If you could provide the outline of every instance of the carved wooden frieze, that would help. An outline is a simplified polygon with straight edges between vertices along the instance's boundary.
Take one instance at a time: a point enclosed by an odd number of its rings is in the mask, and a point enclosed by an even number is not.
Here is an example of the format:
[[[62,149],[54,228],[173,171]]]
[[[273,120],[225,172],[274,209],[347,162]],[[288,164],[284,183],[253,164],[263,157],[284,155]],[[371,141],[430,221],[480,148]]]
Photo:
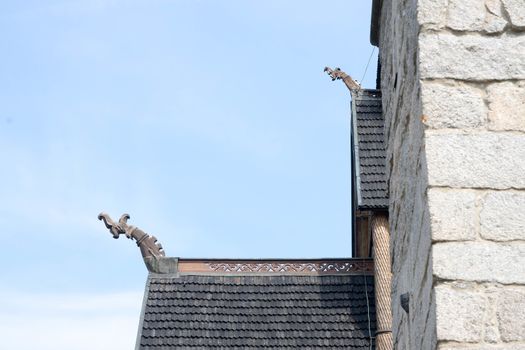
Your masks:
[[[295,272],[299,273],[303,272],[326,273],[337,273],[360,272],[364,271],[368,269],[368,264],[356,262],[325,262],[323,263],[233,263],[208,263],[210,270],[218,272],[268,272],[266,273]]]
[[[179,271],[190,273],[210,273],[239,274],[245,273],[278,274],[304,274],[308,275],[331,274],[369,274],[373,273],[373,263],[371,259],[366,259],[300,260],[207,260],[179,259]]]

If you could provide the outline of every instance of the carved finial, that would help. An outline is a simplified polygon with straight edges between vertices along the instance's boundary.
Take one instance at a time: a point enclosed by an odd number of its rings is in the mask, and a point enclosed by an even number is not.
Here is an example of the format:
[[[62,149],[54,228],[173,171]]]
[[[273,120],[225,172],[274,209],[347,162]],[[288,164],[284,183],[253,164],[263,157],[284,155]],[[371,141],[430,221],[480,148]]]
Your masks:
[[[341,79],[345,84],[350,91],[352,92],[357,90],[361,90],[361,88],[360,84],[339,68],[332,69],[329,67],[325,67],[324,70],[329,75],[333,81]]]
[[[127,238],[135,240],[141,251],[143,258],[152,257],[152,256],[156,257],[165,256],[165,253],[160,243],[158,243],[156,238],[133,226],[128,225],[127,222],[130,218],[129,214],[123,214],[120,218],[118,224],[113,221],[107,213],[100,213],[97,218],[103,221],[105,225],[109,230],[113,237],[113,238],[118,239],[121,234],[125,234]]]

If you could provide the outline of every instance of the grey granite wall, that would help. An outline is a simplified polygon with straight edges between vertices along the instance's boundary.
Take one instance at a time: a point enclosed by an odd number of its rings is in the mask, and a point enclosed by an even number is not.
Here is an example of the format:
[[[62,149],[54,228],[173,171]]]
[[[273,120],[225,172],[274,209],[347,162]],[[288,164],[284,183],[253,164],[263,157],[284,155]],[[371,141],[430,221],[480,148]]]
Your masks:
[[[421,120],[422,110],[420,79],[418,68],[418,43],[419,27],[417,21],[417,0],[403,1],[383,1],[380,31],[380,56],[382,67],[381,76],[387,140],[387,165],[390,187],[390,206],[391,250],[393,277],[392,292],[394,348],[399,349],[434,349],[436,341],[434,302],[432,298],[431,241],[430,222],[426,198],[427,180],[428,179],[424,145],[425,127]],[[400,295],[410,293],[410,312],[406,313],[401,307]]]
[[[392,293],[394,323],[393,334],[396,349],[525,349],[525,0],[384,0],[381,13],[380,40],[383,103],[387,122],[391,241],[393,277]],[[408,314],[400,307],[399,296],[410,292],[410,310]]]

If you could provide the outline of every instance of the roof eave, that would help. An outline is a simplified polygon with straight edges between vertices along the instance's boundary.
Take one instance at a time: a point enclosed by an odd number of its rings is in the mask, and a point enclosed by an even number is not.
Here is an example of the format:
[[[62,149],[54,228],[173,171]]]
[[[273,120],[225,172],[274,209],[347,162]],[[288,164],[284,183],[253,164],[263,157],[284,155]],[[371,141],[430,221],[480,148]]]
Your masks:
[[[357,130],[357,120],[356,105],[355,101],[357,96],[357,92],[352,92],[351,107],[351,116],[352,132],[354,137],[352,137],[353,144],[352,145],[352,152],[354,159],[352,159],[353,166],[353,170],[356,181],[355,182],[356,189],[355,190],[357,203],[355,204],[358,208],[362,206],[361,183],[360,173],[359,150],[359,136]]]
[[[380,20],[380,16],[381,10],[382,0],[373,0],[372,5],[371,15],[370,36],[370,43],[375,46],[379,48],[379,40]]]
[[[141,350],[141,340],[144,326],[144,322],[147,303],[148,298],[149,298],[150,278],[151,275],[148,275],[148,277],[146,283],[142,304],[139,322],[135,346],[135,350]]]
[[[363,205],[359,205],[358,204],[357,209],[361,211],[381,212],[388,212],[389,209],[388,206],[375,206]]]

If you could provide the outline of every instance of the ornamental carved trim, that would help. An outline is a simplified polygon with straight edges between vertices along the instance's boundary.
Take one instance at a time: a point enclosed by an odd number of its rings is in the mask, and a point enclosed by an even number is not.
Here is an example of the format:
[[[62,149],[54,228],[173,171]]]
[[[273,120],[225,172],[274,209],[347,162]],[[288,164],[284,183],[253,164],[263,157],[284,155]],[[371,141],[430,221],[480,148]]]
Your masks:
[[[347,261],[333,261],[311,262],[205,262],[210,272],[227,273],[286,273],[309,274],[339,274],[362,273],[373,273],[373,263],[369,260],[357,260],[353,261],[349,260]]]

